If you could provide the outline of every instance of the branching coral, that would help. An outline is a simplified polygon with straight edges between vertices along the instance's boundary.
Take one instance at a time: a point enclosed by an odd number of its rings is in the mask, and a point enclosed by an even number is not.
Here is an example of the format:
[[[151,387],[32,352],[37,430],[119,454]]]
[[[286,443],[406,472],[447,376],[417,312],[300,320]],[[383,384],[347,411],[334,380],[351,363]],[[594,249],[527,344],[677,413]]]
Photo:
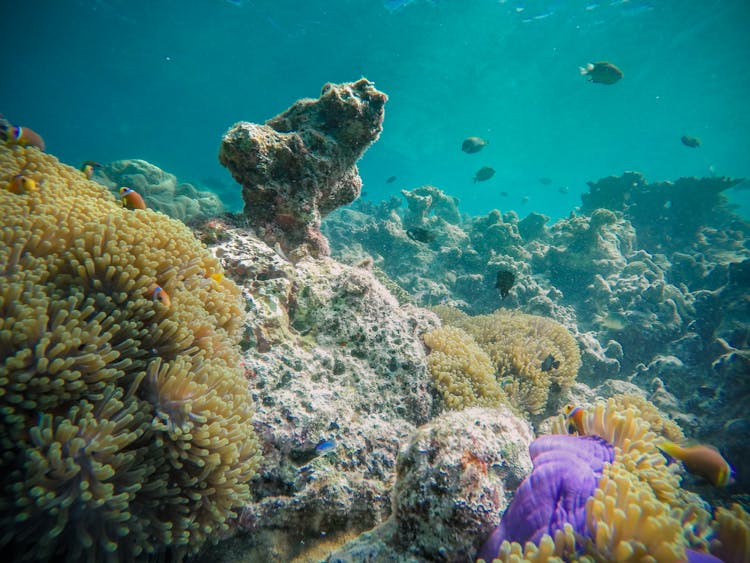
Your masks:
[[[580,364],[580,355],[576,341],[564,327],[552,319],[520,313],[500,310],[491,315],[471,317],[455,313],[445,308],[435,310],[445,322],[462,329],[472,337],[474,341],[489,357],[494,367],[495,376],[499,382],[503,381],[513,404],[533,414],[543,412],[547,405],[551,385],[555,384],[562,388],[569,387],[575,380]]]
[[[248,482],[258,463],[259,451],[251,423],[250,396],[238,365],[242,315],[240,291],[232,282],[213,283],[209,276],[222,268],[182,224],[152,210],[124,210],[104,188],[35,149],[0,147],[0,169],[10,177],[22,173],[35,181],[40,190],[21,194],[0,190],[0,414],[0,464],[0,547],[18,558],[123,559],[167,552],[178,558],[197,549],[206,538],[225,528],[234,508],[249,498]],[[170,306],[151,297],[156,284],[172,298]]]

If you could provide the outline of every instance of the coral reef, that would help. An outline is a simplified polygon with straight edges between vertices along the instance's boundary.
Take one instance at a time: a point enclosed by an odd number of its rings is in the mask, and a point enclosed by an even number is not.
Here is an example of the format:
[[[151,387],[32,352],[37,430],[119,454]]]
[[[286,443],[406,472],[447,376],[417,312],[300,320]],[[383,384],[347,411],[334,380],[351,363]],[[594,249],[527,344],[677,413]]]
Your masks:
[[[426,356],[420,335],[439,326],[435,315],[406,303],[401,305],[378,280],[369,261],[349,267],[328,258],[306,257],[292,263],[246,230],[229,226],[213,249],[228,274],[242,286],[248,309],[242,363],[252,384],[255,407],[254,423],[265,454],[252,485],[254,500],[246,504],[239,521],[239,534],[230,542],[223,542],[223,554],[211,549],[205,557],[214,561],[238,552],[250,560],[294,560],[331,538],[352,536],[383,522],[390,514],[390,496],[399,448],[416,426],[430,420],[438,412],[439,402],[427,369]],[[315,448],[321,443],[332,443],[332,450],[320,454]]]
[[[499,307],[552,318],[568,328],[580,346],[582,363],[577,380],[596,387],[611,378],[628,379],[650,393],[649,398],[699,440],[711,441],[736,463],[739,490],[750,488],[750,460],[742,454],[750,418],[741,406],[750,392],[750,381],[744,376],[750,368],[750,301],[746,300],[750,257],[750,224],[734,213],[724,193],[739,181],[719,178],[684,178],[673,182],[649,183],[641,174],[630,172],[591,183],[580,214],[575,213],[548,226],[533,212],[521,220],[514,211],[495,211],[452,224],[432,215],[424,221],[434,240],[424,243],[408,240],[404,220],[414,214],[401,208],[394,199],[379,204],[359,202],[328,217],[322,227],[331,240],[335,255],[350,263],[369,258],[424,307],[444,302],[472,315],[488,314]],[[516,281],[504,299],[494,284],[499,270],[513,271]]]
[[[366,561],[470,561],[477,548],[477,544],[497,522],[497,514],[507,506],[507,493],[515,488],[531,468],[527,450],[532,437],[528,424],[504,407],[490,409],[474,408],[446,413],[416,431],[407,441],[399,454],[392,497],[393,512],[388,521],[329,555],[328,563]]]
[[[404,190],[400,191],[407,201],[408,208],[404,223],[409,226],[421,226],[431,217],[438,217],[451,224],[458,224],[461,220],[457,205],[455,198],[447,195],[441,190],[433,186],[423,186],[410,191]]]
[[[259,463],[260,450],[251,424],[252,402],[238,362],[243,313],[239,289],[227,279],[213,284],[208,275],[222,272],[219,264],[181,223],[151,210],[123,210],[105,188],[36,149],[0,147],[0,171],[10,176],[22,173],[35,181],[39,189],[22,195],[0,189],[0,402],[2,457],[0,461],[0,547],[14,559],[114,560],[167,555],[178,559],[197,550],[206,539],[228,530],[227,520],[250,496],[249,481]],[[172,297],[157,301],[154,287]]]
[[[179,183],[175,176],[146,161],[137,159],[125,159],[111,162],[97,169],[94,179],[108,187],[116,194],[121,185],[130,187],[143,197],[149,208],[155,209],[184,222],[193,222],[220,214],[223,210],[222,202],[214,192],[199,190],[189,183]]]
[[[264,241],[272,245],[278,242],[284,251],[300,250],[304,255],[303,244],[312,255],[328,255],[328,242],[319,230],[322,218],[338,207],[352,202],[359,196],[362,184],[355,163],[380,134],[387,96],[375,89],[372,83],[363,78],[356,82],[336,85],[330,83],[323,86],[320,98],[299,100],[285,111],[261,125],[245,122],[236,123],[223,137],[218,158],[241,186],[245,205],[244,213]]]
[[[680,247],[692,242],[701,227],[722,220],[729,219],[724,191],[744,181],[742,178],[712,177],[706,178],[683,177],[673,182],[662,182],[648,183],[642,175],[636,172],[627,172],[619,177],[610,176],[595,182],[589,182],[590,191],[582,196],[584,213],[591,213],[600,207],[623,212],[639,233],[639,245],[645,248],[655,250]]]
[[[425,343],[433,349],[428,360],[431,371],[450,408],[460,408],[473,404],[494,404],[504,399],[504,389],[513,405],[532,414],[540,414],[547,409],[551,390],[558,393],[570,387],[576,378],[580,363],[580,356],[576,341],[564,327],[551,319],[522,313],[499,310],[493,314],[473,317],[450,312],[449,308],[441,307],[437,311],[443,315],[442,320],[453,325],[425,335]]]

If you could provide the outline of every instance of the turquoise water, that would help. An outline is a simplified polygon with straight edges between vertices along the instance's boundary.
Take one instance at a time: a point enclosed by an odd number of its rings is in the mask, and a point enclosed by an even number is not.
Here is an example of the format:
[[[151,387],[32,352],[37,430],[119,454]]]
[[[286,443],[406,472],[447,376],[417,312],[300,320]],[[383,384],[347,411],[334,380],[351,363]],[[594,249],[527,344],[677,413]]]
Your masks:
[[[497,208],[564,216],[579,203],[586,181],[629,170],[642,171],[649,180],[667,180],[686,175],[750,176],[750,72],[748,68],[750,5],[746,0],[717,1],[597,0],[500,1],[496,0],[334,0],[324,1],[234,0],[159,1],[153,0],[3,2],[4,46],[0,58],[7,85],[0,93],[0,110],[10,121],[31,127],[44,135],[50,153],[73,165],[87,159],[103,162],[124,158],[144,158],[188,181],[211,184],[235,209],[241,205],[239,191],[215,159],[221,134],[236,120],[265,121],[301,97],[317,97],[323,83],[351,81],[365,75],[390,96],[383,133],[360,163],[367,198],[379,199],[429,182],[460,198],[463,212],[474,214]],[[577,67],[600,60],[611,61],[624,71],[624,79],[611,86],[588,83]],[[491,143],[479,154],[468,155],[459,151],[463,137],[481,135]],[[750,191],[734,189],[727,194],[750,217]],[[498,172],[488,183],[472,184],[472,176],[482,166],[491,166]],[[681,135],[699,136],[703,145],[695,150],[680,144]]]

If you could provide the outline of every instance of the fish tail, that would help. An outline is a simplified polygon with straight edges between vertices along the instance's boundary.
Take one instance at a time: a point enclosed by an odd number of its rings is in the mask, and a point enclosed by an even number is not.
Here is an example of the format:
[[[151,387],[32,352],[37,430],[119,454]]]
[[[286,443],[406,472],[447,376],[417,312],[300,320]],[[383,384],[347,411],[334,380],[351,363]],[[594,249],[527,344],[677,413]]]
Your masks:
[[[664,454],[668,461],[673,462],[676,460],[682,459],[681,458],[682,447],[678,445],[671,441],[665,440],[656,447]]]

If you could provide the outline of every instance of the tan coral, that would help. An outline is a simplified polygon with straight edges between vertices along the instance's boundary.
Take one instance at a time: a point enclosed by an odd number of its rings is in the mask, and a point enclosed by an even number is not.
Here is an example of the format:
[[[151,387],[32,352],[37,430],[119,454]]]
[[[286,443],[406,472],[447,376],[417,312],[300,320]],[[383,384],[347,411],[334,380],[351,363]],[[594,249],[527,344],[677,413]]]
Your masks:
[[[547,406],[550,387],[553,383],[564,389],[574,382],[581,364],[577,343],[573,337],[562,325],[551,319],[538,316],[500,310],[490,315],[471,317],[450,308],[442,307],[435,312],[447,323],[462,329],[488,354],[494,366],[495,375],[498,381],[503,382],[512,404],[533,414],[542,413]],[[543,363],[551,354],[553,361],[559,361],[559,366],[544,370]]]
[[[619,406],[624,409],[631,407],[638,411],[640,418],[649,424],[650,430],[668,440],[680,443],[685,440],[685,436],[679,425],[674,421],[662,415],[654,404],[645,398],[635,394],[620,394],[613,397]]]
[[[493,562],[510,563],[561,563],[569,560],[575,553],[576,540],[571,524],[566,524],[563,530],[557,530],[554,539],[546,533],[537,545],[528,541],[524,547],[520,543],[504,541],[499,548],[497,557],[493,558]]]
[[[458,328],[446,326],[427,333],[423,336],[424,342],[431,350],[428,359],[428,365],[437,389],[441,393],[448,408],[457,410],[473,406],[495,406],[506,398],[494,375],[494,368],[490,359],[466,332]]]
[[[259,450],[252,426],[248,386],[238,365],[243,313],[239,289],[232,282],[211,283],[210,275],[221,272],[221,266],[184,225],[152,210],[124,210],[103,187],[84,178],[80,172],[35,149],[0,147],[0,183],[21,172],[35,181],[40,190],[19,195],[0,189],[0,411],[2,418],[0,445],[5,453],[0,460],[0,547],[27,558],[126,558],[169,553],[177,558],[197,550],[205,539],[227,529],[226,521],[250,495],[248,481],[258,464]],[[159,284],[172,299],[169,307],[152,299],[153,287]],[[80,532],[82,512],[93,520],[86,533]]]
[[[729,509],[721,507],[717,509],[713,525],[715,532],[715,539],[711,542],[710,552],[726,563],[750,563],[750,515],[740,505],[735,503]]]
[[[588,499],[586,507],[587,528],[593,539],[588,542],[587,553],[599,561],[671,563],[684,560],[687,543],[683,536],[682,523],[671,514],[669,506],[657,499],[647,482],[639,480],[635,474],[619,463],[617,457],[613,464],[606,466],[593,496]]]
[[[650,430],[649,424],[632,408],[622,409],[614,399],[610,398],[607,403],[599,402],[592,408],[586,410],[583,418],[584,434],[600,436],[613,445],[616,453],[616,462],[648,484],[658,499],[672,506],[681,506],[677,493],[679,489],[679,477],[668,469],[664,456],[659,452],[656,444],[657,438],[656,434]]]

